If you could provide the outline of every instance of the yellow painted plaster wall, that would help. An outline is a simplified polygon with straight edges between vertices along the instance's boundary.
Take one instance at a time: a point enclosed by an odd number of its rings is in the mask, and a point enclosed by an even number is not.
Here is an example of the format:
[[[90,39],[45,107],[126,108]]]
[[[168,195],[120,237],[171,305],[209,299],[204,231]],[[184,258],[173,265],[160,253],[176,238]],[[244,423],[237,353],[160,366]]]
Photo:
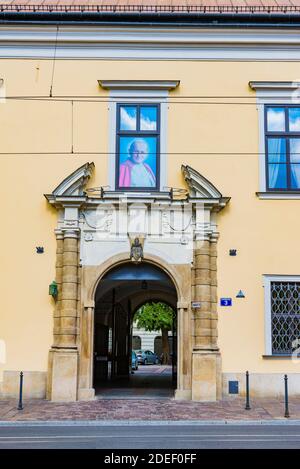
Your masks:
[[[168,151],[172,153],[168,157],[168,185],[176,187],[184,185],[180,170],[182,163],[191,165],[213,183],[224,195],[231,197],[230,205],[219,215],[219,229],[220,233],[218,266],[219,296],[232,296],[234,300],[233,308],[219,308],[219,344],[221,348],[224,372],[242,372],[248,369],[253,372],[300,372],[299,366],[285,360],[273,361],[262,359],[264,352],[264,303],[262,281],[262,274],[300,274],[299,259],[299,201],[260,201],[255,194],[258,189],[258,116],[253,92],[248,89],[249,80],[292,80],[299,75],[297,63],[269,63],[232,62],[118,61],[58,60],[55,67],[53,96],[78,96],[107,98],[108,93],[98,87],[97,79],[180,79],[180,87],[171,95],[181,98],[169,104],[168,127]],[[56,211],[48,206],[43,194],[51,192],[61,180],[85,162],[94,160],[96,167],[90,186],[106,185],[108,172],[107,157],[104,153],[108,152],[108,102],[73,102],[73,149],[76,154],[70,154],[72,146],[72,104],[68,101],[32,101],[8,99],[0,105],[1,219],[1,285],[0,338],[6,342],[6,362],[0,365],[0,370],[46,370],[48,350],[52,342],[52,322],[53,302],[48,293],[48,287],[55,275],[55,239],[53,231],[56,225]],[[51,82],[52,60],[1,60],[1,75],[5,80],[7,96],[48,96]],[[186,96],[248,96],[253,98],[233,100],[253,104],[186,104]],[[246,293],[246,299],[234,299],[240,288]],[[238,257],[228,257],[229,248],[237,248]],[[44,246],[45,254],[36,254],[35,246]],[[211,155],[210,153],[238,153],[234,155]]]

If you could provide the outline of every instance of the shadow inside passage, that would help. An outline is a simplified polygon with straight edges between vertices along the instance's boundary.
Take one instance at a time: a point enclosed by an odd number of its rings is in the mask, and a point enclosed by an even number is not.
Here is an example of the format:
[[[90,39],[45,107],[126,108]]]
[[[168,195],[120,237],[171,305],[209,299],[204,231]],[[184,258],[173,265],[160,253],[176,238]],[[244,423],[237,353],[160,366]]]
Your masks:
[[[172,380],[172,366],[156,365],[140,365],[138,370],[133,372],[128,378],[122,378],[98,384],[95,389],[97,399],[103,399],[169,399],[174,397],[174,388]]]

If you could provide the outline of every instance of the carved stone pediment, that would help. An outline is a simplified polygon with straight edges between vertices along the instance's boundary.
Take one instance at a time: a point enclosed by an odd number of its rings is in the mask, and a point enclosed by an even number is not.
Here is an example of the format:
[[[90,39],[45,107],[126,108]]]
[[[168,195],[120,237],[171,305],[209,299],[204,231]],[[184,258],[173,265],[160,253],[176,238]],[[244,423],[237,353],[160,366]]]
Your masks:
[[[187,165],[182,165],[181,167],[184,177],[189,189],[189,194],[191,197],[208,198],[221,198],[222,195],[215,186],[197,171],[191,167]]]
[[[53,195],[62,196],[78,195],[82,195],[87,182],[91,175],[94,168],[94,162],[90,163],[86,163],[80,167],[72,173],[66,178],[56,187],[52,193]]]
[[[181,168],[184,178],[189,190],[189,199],[196,202],[200,201],[211,210],[218,211],[227,205],[230,199],[229,197],[223,197],[220,191],[208,180],[197,171],[193,168],[187,165],[182,165]]]
[[[84,190],[89,179],[90,178],[94,168],[94,162],[88,162],[83,165],[74,171],[68,176],[55,188],[51,194],[44,194],[49,203],[57,207],[64,206],[64,202],[68,204],[71,200],[74,204],[77,198],[78,204],[79,206],[82,201],[82,198],[85,198]]]

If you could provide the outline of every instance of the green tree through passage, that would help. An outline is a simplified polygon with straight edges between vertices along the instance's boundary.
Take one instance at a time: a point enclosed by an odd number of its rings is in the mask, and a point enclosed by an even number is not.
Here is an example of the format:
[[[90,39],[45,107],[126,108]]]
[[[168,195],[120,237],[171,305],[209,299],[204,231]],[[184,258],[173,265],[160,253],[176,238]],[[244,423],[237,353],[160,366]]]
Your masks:
[[[162,364],[168,364],[170,351],[169,350],[168,331],[172,330],[173,319],[175,314],[172,308],[166,304],[162,302],[148,302],[138,309],[134,316],[134,320],[137,321],[137,328],[143,328],[148,331],[156,331],[160,330],[162,337]]]

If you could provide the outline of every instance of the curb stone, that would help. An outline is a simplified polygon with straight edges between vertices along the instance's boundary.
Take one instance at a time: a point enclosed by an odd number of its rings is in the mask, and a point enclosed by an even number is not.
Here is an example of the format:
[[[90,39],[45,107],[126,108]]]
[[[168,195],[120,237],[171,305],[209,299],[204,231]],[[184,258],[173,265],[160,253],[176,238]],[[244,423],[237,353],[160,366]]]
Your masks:
[[[167,420],[164,421],[160,420],[148,420],[144,421],[140,420],[84,420],[48,421],[0,421],[0,427],[8,427],[53,426],[128,426],[171,426],[169,425],[178,426],[196,426],[219,425],[253,426],[258,425],[263,425],[267,426],[274,425],[300,425],[300,419],[290,420],[283,418],[282,419],[262,420],[254,420],[250,421],[248,420],[175,420],[177,421]]]

